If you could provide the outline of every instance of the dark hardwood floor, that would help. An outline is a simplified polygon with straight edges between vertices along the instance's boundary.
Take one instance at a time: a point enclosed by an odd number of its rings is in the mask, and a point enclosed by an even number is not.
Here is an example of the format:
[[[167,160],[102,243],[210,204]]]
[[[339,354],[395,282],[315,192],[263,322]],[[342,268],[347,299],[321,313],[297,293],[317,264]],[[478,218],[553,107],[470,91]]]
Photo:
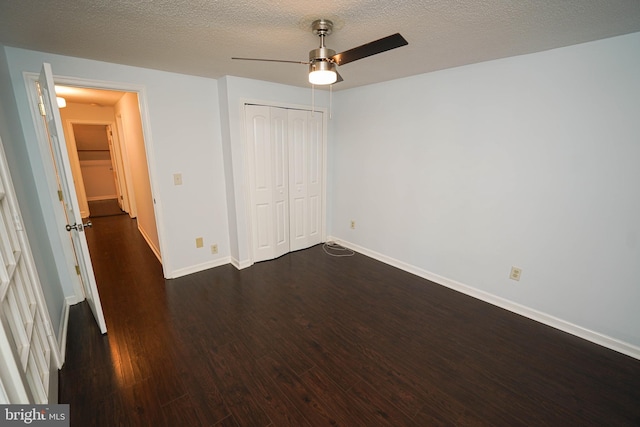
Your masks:
[[[98,217],[87,233],[109,332],[101,336],[85,302],[71,307],[66,363],[60,374],[60,402],[70,404],[72,426],[420,426],[443,425],[540,426],[640,426],[640,361],[631,358],[455,292],[358,254],[347,258],[330,257],[318,246],[238,271],[230,265],[172,280],[163,280],[161,267],[127,216]]]

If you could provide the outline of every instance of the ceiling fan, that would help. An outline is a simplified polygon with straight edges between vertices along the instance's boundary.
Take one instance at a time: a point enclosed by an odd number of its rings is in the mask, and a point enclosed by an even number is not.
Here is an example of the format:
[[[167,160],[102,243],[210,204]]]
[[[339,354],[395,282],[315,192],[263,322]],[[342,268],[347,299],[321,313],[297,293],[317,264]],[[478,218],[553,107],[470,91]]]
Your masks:
[[[397,33],[368,43],[337,54],[334,50],[330,49],[325,46],[325,37],[331,34],[333,30],[333,21],[326,19],[318,19],[311,24],[312,32],[320,37],[320,47],[309,52],[309,61],[294,61],[270,59],[248,58],[233,57],[232,59],[303,64],[309,65],[309,82],[315,85],[326,85],[335,83],[343,80],[336,70],[336,66],[344,65],[351,62],[370,56],[400,47],[408,44],[404,37]]]

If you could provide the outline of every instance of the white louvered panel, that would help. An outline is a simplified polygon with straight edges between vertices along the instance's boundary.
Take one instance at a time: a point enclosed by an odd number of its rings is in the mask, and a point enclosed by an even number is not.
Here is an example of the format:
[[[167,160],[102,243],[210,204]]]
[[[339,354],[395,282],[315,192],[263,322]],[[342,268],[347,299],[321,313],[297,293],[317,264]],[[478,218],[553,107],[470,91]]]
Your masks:
[[[0,301],[4,300],[10,284],[10,278],[9,273],[7,270],[4,262],[0,262]],[[1,254],[0,255],[0,261],[4,261]]]
[[[10,278],[11,278],[16,265],[15,253],[18,247],[18,243],[10,210],[6,202],[6,198],[3,198],[0,202],[0,208],[2,215],[0,215],[0,253],[2,256],[3,262]]]
[[[13,286],[10,286],[3,302],[3,310],[6,314],[7,319],[16,345],[16,349],[19,355],[21,365],[25,370],[28,356],[31,331],[31,324],[25,324],[21,316]]]
[[[0,298],[2,298],[6,292],[6,288],[8,285],[10,276],[7,270],[7,264],[10,263],[6,259],[3,251],[0,251],[0,257],[2,262],[0,262]],[[0,204],[3,208],[6,204],[6,195],[2,181],[0,179]],[[0,239],[1,237],[3,244],[8,238],[7,233],[3,233],[5,234],[0,234]]]
[[[37,313],[34,324],[34,332],[32,336],[30,353],[32,354],[36,364],[35,368],[42,384],[46,391],[48,388],[48,377],[50,366],[49,367],[50,353],[50,349],[47,340],[46,333],[41,315]]]
[[[17,267],[14,274],[12,282],[15,282],[15,287],[21,291],[22,297],[25,302],[30,318],[33,318],[37,309],[37,302],[34,294],[33,285],[25,264],[23,261],[19,260]]]
[[[28,300],[22,281],[20,280],[18,276],[14,275],[13,280],[9,283],[12,289],[16,298],[17,307],[19,311],[21,319],[24,324],[28,323],[32,323],[33,314],[31,310],[30,303]]]
[[[2,217],[3,221],[6,225],[8,232],[8,244],[11,248],[14,254],[21,251],[20,242],[17,235],[16,228],[14,213],[11,208],[11,204],[8,198],[3,197],[0,201],[0,205],[2,209]]]
[[[39,370],[38,370],[36,360],[33,352],[29,352],[28,364],[25,370],[27,378],[27,381],[34,396],[35,403],[42,404],[47,403],[47,392],[41,379]]]
[[[26,379],[35,403],[48,403],[50,373],[53,366],[51,358],[55,356],[56,366],[60,363],[55,341],[52,348],[52,335],[47,334],[49,322],[47,311],[37,275],[29,249],[29,245],[25,235],[19,208],[11,182],[0,140],[0,313],[3,318],[3,324],[7,326],[6,336],[14,350],[10,355],[15,368],[22,370],[21,377]],[[20,381],[13,381],[12,392],[16,396],[21,396],[26,385]]]

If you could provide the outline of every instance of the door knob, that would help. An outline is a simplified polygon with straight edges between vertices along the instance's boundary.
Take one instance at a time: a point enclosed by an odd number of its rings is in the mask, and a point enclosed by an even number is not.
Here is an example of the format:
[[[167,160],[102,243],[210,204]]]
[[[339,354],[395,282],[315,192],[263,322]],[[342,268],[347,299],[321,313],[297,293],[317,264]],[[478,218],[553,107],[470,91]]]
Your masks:
[[[67,224],[65,227],[67,231],[72,231],[70,230],[74,229],[80,232],[84,230],[83,229],[87,227],[91,228],[92,226],[92,222],[90,221],[86,222],[88,223],[80,224],[75,224],[71,225]]]

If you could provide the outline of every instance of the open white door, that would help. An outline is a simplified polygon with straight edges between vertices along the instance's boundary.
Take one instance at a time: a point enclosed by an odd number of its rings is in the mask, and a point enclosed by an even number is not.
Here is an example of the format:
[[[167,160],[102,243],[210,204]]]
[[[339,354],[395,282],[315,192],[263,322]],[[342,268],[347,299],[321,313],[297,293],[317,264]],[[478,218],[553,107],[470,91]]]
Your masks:
[[[86,299],[90,306],[102,334],[107,332],[106,325],[98,292],[87,243],[82,220],[74,185],[70,162],[68,155],[59,111],[55,101],[55,90],[52,71],[50,64],[44,63],[37,83],[38,103],[45,127],[51,149],[52,157],[58,180],[58,185],[67,221],[67,224],[61,224],[69,233],[76,259],[78,271]]]

